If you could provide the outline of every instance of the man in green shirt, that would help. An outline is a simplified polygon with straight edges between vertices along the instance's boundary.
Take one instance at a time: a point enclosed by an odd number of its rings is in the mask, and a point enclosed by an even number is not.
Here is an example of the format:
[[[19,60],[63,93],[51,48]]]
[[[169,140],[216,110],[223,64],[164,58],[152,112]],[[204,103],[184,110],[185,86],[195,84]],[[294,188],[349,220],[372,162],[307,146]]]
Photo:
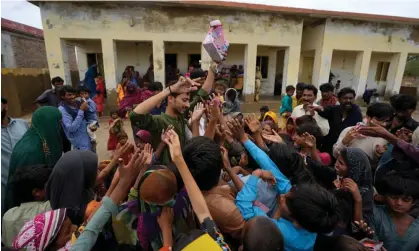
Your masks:
[[[203,99],[207,100],[210,93],[215,79],[215,73],[216,65],[214,62],[208,71],[208,75],[203,85],[191,99],[191,93],[197,89],[197,83],[189,79],[185,79],[181,78],[177,83],[167,87],[161,92],[141,103],[130,114],[130,118],[132,127],[149,131],[152,136],[152,148],[156,150],[161,140],[161,134],[169,125],[173,125],[174,129],[179,136],[182,147],[186,142],[185,135],[186,123],[184,113],[193,109],[195,105]],[[159,115],[151,115],[150,111],[159,104],[166,98],[168,99],[168,105],[166,109],[166,112]],[[160,162],[165,165],[171,162],[169,149],[165,148],[160,158]]]

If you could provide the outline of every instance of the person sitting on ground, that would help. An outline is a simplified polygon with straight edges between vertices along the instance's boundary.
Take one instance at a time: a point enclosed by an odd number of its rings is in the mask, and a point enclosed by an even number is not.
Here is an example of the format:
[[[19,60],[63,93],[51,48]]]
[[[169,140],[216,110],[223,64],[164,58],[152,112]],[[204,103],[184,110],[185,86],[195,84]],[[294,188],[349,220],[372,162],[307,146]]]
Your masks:
[[[85,150],[91,150],[92,148],[91,140],[88,133],[87,128],[88,124],[87,119],[85,113],[89,108],[88,103],[85,101],[81,102],[77,101],[76,97],[77,91],[73,87],[69,86],[64,86],[60,91],[60,96],[62,100],[58,109],[59,109],[62,115],[62,124],[65,134],[71,143],[74,149]]]
[[[334,94],[334,88],[333,84],[329,83],[325,83],[321,85],[320,86],[319,90],[320,89],[322,97],[322,98],[316,103],[324,108],[325,108],[328,106],[332,106],[340,104],[337,98]]]
[[[26,222],[30,220],[37,215],[51,210],[50,202],[45,200],[45,191],[44,189],[47,182],[52,171],[52,168],[42,165],[36,166],[27,166],[17,170],[10,184],[14,191],[15,200],[19,206],[10,209],[4,214],[2,222],[2,242],[7,247],[11,247],[15,238]]]
[[[412,113],[416,110],[417,102],[416,97],[410,95],[404,94],[398,94],[390,97],[390,105],[394,108],[396,113],[394,118],[392,122],[390,131],[394,134],[402,128],[409,129],[411,133],[416,130],[419,126],[419,122],[418,122],[412,118]]]
[[[291,116],[292,110],[292,96],[294,95],[295,87],[291,85],[288,85],[286,88],[286,94],[283,98],[281,102],[281,105],[279,113],[280,115],[279,129],[284,129],[286,124],[287,119]]]
[[[316,121],[322,132],[322,135],[325,136],[329,133],[329,124],[327,120],[319,115],[317,111],[315,109],[318,105],[314,103],[316,99],[318,91],[316,87],[312,85],[305,85],[303,89],[303,94],[301,99],[303,103],[303,104],[296,106],[293,110],[291,117],[297,118],[305,115],[309,115],[313,117]],[[297,88],[297,93],[298,91],[298,86]]]

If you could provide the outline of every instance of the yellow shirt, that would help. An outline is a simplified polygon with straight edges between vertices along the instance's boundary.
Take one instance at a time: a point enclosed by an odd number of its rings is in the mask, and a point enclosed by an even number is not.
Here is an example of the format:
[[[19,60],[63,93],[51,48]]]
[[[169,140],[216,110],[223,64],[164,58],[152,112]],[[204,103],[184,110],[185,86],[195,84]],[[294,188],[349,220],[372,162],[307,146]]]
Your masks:
[[[302,99],[301,97],[298,101],[295,95],[293,96],[292,97],[292,107],[293,109],[297,106],[302,104]]]

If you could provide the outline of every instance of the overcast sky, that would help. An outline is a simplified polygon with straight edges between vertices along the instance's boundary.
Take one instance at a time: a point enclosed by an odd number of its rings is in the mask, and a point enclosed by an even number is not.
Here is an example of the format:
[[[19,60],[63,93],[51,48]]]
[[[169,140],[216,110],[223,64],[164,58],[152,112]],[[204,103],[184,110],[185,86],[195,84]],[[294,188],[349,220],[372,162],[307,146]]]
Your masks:
[[[352,12],[377,14],[397,16],[419,18],[419,0],[229,0],[231,1],[251,3],[256,3],[269,5],[295,7],[313,9],[317,9],[341,11]],[[1,0],[1,17],[42,29],[42,25],[39,8],[32,4],[23,0]]]

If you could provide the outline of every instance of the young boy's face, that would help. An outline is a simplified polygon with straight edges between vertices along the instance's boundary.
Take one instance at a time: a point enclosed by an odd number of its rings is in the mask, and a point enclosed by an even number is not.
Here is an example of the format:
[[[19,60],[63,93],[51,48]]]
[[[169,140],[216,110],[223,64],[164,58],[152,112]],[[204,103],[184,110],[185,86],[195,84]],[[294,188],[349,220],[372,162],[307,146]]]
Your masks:
[[[262,133],[269,135],[273,135],[272,129],[270,125],[266,123],[265,123],[262,128]]]
[[[300,135],[296,134],[294,137],[294,145],[299,146],[305,145],[304,144],[304,137],[303,137]]]
[[[413,198],[409,196],[397,195],[388,195],[384,196],[386,203],[390,210],[391,211],[397,214],[406,214],[409,212],[413,205]]]
[[[113,118],[114,120],[118,118],[118,117],[117,113],[112,113],[111,116],[112,120]]]
[[[215,92],[218,96],[224,96],[225,92],[225,88],[222,86],[218,85],[217,87],[216,85]]]
[[[86,99],[90,98],[89,97],[89,93],[87,92],[80,92],[80,97]]]
[[[289,97],[290,95],[290,97],[294,95],[295,89],[292,89],[286,92]]]

